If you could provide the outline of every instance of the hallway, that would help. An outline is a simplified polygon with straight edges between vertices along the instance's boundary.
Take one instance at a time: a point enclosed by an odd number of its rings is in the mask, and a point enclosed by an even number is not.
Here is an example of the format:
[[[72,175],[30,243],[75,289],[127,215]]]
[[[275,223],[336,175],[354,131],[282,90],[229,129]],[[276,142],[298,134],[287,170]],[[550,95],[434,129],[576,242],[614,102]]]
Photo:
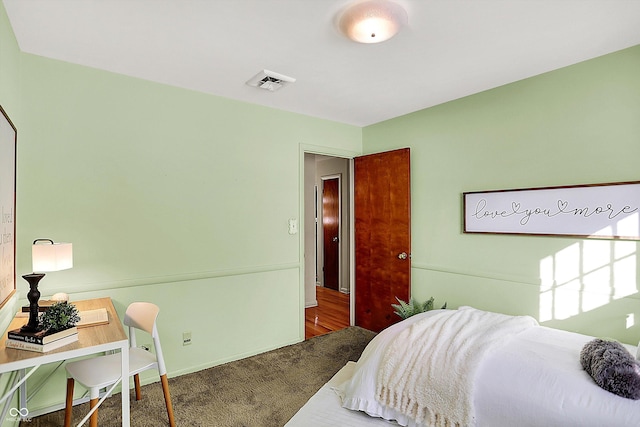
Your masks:
[[[305,339],[343,329],[349,326],[349,307],[350,299],[349,295],[334,290],[319,286],[316,286],[316,297],[318,304],[316,307],[305,308]]]

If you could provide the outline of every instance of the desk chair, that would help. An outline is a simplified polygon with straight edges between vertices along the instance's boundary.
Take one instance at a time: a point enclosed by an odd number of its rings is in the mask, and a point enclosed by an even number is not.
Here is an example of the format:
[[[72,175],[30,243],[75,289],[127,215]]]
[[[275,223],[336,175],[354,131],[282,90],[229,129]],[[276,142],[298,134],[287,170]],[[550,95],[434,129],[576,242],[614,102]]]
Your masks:
[[[175,427],[174,417],[166,373],[166,368],[163,358],[159,337],[156,326],[156,319],[160,309],[155,304],[143,302],[136,302],[129,305],[125,314],[124,325],[129,327],[129,341],[130,345],[129,360],[130,376],[134,376],[136,400],[141,400],[139,373],[151,369],[157,369],[160,375],[170,426]],[[98,403],[100,389],[116,383],[121,375],[120,354],[111,354],[69,363],[66,365],[67,375],[67,389],[65,413],[65,427],[70,427],[72,413],[74,381],[79,382],[90,390],[90,408],[93,409]],[[149,351],[136,347],[135,329],[143,330],[152,336],[155,348],[156,357]],[[98,408],[90,417],[90,427],[98,427]],[[128,392],[128,378],[122,380],[122,392]]]

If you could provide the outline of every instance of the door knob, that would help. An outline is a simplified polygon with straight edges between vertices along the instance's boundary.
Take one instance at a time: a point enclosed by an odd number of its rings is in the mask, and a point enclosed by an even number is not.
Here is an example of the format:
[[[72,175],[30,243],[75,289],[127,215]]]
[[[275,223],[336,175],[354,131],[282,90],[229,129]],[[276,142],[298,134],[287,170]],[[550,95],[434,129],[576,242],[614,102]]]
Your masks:
[[[333,238],[332,241],[334,242],[338,242],[338,240],[339,240],[337,236]]]
[[[406,260],[408,258],[408,254],[405,252],[401,252],[403,253],[398,254],[398,258],[402,260]]]

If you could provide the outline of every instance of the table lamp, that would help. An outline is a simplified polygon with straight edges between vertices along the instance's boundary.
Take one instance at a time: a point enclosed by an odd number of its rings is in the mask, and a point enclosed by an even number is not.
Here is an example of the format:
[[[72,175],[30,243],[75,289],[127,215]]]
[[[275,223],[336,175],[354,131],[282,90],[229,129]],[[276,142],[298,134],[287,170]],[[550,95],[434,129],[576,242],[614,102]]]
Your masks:
[[[38,331],[39,322],[38,318],[39,312],[38,301],[40,297],[40,293],[38,289],[38,283],[46,275],[43,273],[68,269],[73,266],[72,247],[72,243],[55,243],[50,239],[37,239],[33,241],[32,250],[32,255],[33,273],[21,276],[29,283],[30,289],[27,296],[30,303],[29,320],[27,324],[22,327],[22,331],[29,332],[33,332]]]

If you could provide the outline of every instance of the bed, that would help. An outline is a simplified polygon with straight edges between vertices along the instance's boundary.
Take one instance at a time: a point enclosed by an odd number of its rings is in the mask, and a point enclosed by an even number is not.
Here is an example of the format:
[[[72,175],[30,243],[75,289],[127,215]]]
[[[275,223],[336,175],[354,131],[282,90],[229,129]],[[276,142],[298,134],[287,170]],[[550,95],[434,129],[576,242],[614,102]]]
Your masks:
[[[383,394],[380,384],[389,370],[387,365],[397,363],[399,359],[392,357],[401,337],[410,349],[414,342],[407,339],[418,326],[447,316],[456,310],[435,310],[411,317],[382,331],[370,342],[357,363],[349,362],[302,407],[285,426],[290,427],[316,427],[327,426],[368,427],[398,425],[414,427],[432,425],[464,425],[482,427],[537,427],[640,426],[640,401],[618,396],[598,386],[581,365],[580,352],[594,337],[538,326],[534,319],[518,316],[520,322],[513,331],[489,330],[488,335],[494,333],[498,343],[490,347],[477,362],[469,362],[476,367],[471,373],[471,417],[467,423],[459,424],[440,419],[416,421],[392,404],[381,403]],[[464,354],[467,358],[476,353],[476,347],[460,348],[455,351],[447,350],[449,354]],[[482,335],[469,323],[460,326],[456,333]],[[625,344],[626,351],[635,356],[637,348]],[[460,372],[445,377],[454,382],[453,377],[465,377]],[[412,372],[422,368],[415,364],[408,366]],[[410,382],[420,375],[411,375]],[[432,340],[428,346],[436,346]]]

